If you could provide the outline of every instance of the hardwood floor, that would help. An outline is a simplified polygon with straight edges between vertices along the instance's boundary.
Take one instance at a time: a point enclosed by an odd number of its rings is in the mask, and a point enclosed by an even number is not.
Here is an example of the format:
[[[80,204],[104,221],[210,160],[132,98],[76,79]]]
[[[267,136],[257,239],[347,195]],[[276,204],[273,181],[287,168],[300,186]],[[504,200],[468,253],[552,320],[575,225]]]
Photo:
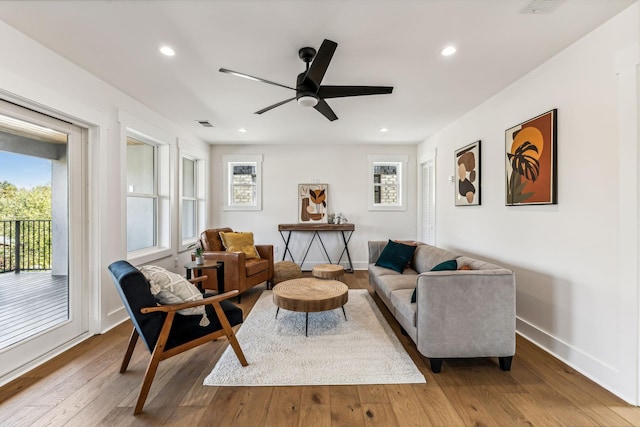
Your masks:
[[[129,323],[121,325],[103,335],[93,337],[0,389],[0,426],[103,426],[171,425],[252,426],[492,426],[640,426],[640,408],[632,407],[521,337],[517,341],[517,350],[510,373],[499,370],[497,359],[447,360],[440,374],[433,374],[408,337],[400,335],[398,326],[378,298],[373,297],[406,349],[426,378],[427,384],[277,387],[206,387],[201,384],[228,344],[225,339],[207,344],[162,362],[142,414],[134,418],[132,411],[149,357],[148,351],[139,342],[126,374],[119,374],[118,369],[125,350],[131,327]],[[350,288],[369,288],[365,270],[344,276]],[[261,286],[244,294],[241,305],[247,314],[265,287]]]

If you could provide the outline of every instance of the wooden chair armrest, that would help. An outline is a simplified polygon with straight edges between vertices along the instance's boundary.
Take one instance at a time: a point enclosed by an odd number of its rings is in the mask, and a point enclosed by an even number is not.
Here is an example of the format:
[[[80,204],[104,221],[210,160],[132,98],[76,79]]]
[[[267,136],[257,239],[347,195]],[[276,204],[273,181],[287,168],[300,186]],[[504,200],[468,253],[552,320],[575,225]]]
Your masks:
[[[211,304],[217,303],[223,300],[236,296],[239,292],[238,290],[231,290],[222,294],[215,295],[199,300],[176,304],[159,305],[154,307],[145,307],[141,309],[141,313],[145,314],[153,312],[169,312]]]
[[[204,275],[189,279],[188,281],[193,284],[199,283],[204,281],[207,280],[208,276]]]

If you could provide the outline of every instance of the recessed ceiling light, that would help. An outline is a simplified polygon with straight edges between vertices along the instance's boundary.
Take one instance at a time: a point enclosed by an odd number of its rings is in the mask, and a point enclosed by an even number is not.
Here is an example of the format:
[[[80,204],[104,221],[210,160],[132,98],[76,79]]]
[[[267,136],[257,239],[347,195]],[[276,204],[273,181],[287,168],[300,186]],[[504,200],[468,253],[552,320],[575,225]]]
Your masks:
[[[447,46],[449,47],[445,47],[441,52],[442,55],[444,56],[448,56],[452,55],[456,52],[456,48],[453,46]]]
[[[166,56],[170,56],[170,57],[175,55],[175,53],[174,49],[169,46],[164,45],[166,46],[161,46],[159,50],[160,50],[160,52]]]
[[[379,132],[383,133],[388,132],[389,129],[384,127],[380,129]]]
[[[242,133],[246,133],[247,131],[248,130],[244,128],[240,128],[239,130],[238,128],[238,132]]]

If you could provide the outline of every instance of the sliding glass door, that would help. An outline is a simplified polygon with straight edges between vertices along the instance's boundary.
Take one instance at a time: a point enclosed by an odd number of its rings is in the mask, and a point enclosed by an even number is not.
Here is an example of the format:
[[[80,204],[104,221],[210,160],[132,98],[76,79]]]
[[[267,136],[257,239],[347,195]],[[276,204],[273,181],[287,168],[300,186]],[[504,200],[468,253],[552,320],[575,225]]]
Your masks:
[[[0,380],[5,379],[88,330],[87,290],[83,288],[87,274],[84,237],[86,233],[85,192],[86,182],[85,171],[86,133],[83,129],[65,122],[0,100]]]

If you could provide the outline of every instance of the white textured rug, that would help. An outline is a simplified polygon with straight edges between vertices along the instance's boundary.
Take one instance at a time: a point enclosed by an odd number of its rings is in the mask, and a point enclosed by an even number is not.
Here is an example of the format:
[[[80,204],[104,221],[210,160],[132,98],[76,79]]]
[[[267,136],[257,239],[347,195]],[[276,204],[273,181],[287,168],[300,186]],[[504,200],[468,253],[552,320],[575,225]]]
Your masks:
[[[218,386],[339,385],[346,384],[380,384],[425,383],[425,379],[404,349],[380,312],[367,290],[349,290],[349,302],[345,306],[347,322],[341,309],[317,313],[309,313],[309,336],[305,337],[305,313],[294,312],[281,309],[275,320],[276,307],[272,301],[272,291],[264,291],[238,331],[237,337],[249,364],[243,368],[238,361],[231,347],[227,348],[203,385]]]

